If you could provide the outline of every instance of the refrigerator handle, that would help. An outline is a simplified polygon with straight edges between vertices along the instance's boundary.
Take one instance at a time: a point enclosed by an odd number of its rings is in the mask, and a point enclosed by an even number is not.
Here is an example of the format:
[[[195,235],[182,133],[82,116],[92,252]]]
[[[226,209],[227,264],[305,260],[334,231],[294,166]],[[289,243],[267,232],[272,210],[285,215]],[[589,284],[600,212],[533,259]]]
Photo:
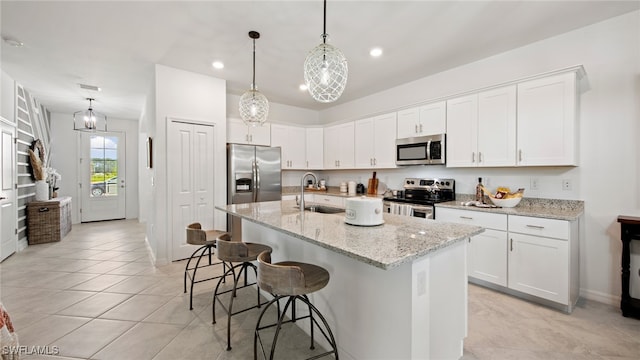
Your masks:
[[[253,197],[253,202],[258,202],[258,196],[260,188],[260,182],[259,167],[257,161],[254,161],[253,164],[254,187]]]

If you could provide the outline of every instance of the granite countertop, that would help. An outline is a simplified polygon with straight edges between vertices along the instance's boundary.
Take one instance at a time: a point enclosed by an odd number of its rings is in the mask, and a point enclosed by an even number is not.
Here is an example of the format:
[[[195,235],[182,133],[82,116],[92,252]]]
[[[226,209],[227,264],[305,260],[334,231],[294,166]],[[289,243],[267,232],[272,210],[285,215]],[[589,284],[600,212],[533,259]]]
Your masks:
[[[295,205],[295,201],[274,201],[268,202],[216,206],[217,209],[325,248],[382,269],[391,269],[419,258],[484,231],[481,227],[440,222],[432,220],[388,214],[384,214],[384,225],[368,227],[348,225],[344,221],[344,213],[332,214],[324,214],[305,211],[303,215]]]
[[[542,199],[534,198],[525,198],[516,206],[512,208],[483,208],[472,206],[466,206],[462,205],[463,202],[472,200],[457,196],[458,200],[435,204],[436,208],[441,207],[472,211],[476,211],[511,215],[526,216],[570,221],[577,220],[584,212],[584,202],[577,200]],[[490,199],[485,202],[490,204]],[[436,211],[436,219],[437,217],[437,209]]]

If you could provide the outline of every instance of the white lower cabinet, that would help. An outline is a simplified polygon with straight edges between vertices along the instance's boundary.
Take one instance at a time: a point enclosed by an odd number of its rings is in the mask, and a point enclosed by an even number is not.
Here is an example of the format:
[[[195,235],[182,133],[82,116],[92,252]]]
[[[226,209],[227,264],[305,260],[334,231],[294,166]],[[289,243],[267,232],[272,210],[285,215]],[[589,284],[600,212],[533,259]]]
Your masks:
[[[436,212],[436,219],[440,221],[477,225],[485,228],[484,232],[469,239],[467,261],[469,281],[517,295],[533,295],[532,300],[542,299],[538,301],[557,307],[570,313],[579,295],[579,230],[578,221],[572,221],[515,215],[498,214],[478,211],[443,208],[437,207]]]
[[[519,291],[563,304],[567,304],[569,295],[568,279],[569,275],[568,262],[568,240],[554,239],[515,233],[509,233],[509,265],[508,270],[509,276],[508,287]]]
[[[468,276],[474,278],[482,280],[502,286],[507,286],[507,242],[508,238],[507,229],[507,215],[468,211],[445,208],[437,208],[436,213],[436,219],[447,222],[460,223],[484,227],[486,231],[480,234],[472,237],[468,240],[467,262]]]

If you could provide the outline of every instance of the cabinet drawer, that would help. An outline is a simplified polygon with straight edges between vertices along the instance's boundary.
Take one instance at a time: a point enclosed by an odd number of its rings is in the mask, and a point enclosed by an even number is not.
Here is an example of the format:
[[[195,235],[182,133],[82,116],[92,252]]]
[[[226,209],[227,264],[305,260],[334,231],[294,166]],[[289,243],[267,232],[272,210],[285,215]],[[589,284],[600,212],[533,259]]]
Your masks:
[[[475,211],[460,210],[447,208],[438,207],[435,212],[436,214],[436,220],[455,223],[460,223],[479,226],[486,228],[507,231],[507,215]]]
[[[325,205],[343,208],[345,207],[344,203],[344,199],[341,197],[324,195],[314,194],[314,202]]]
[[[569,231],[570,227],[568,221],[562,220],[540,218],[521,216],[511,215],[509,218],[509,232],[513,232],[566,240],[569,240]]]

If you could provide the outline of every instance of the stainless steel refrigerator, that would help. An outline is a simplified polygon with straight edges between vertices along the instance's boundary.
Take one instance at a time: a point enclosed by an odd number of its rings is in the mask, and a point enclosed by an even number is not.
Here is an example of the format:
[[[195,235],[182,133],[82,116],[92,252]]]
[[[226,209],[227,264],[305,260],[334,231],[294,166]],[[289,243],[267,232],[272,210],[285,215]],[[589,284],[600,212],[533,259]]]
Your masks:
[[[228,185],[227,204],[235,204],[281,200],[281,147],[273,147],[234,144],[227,144],[227,165]],[[230,221],[235,217],[229,216],[228,228],[237,233],[236,223]]]

